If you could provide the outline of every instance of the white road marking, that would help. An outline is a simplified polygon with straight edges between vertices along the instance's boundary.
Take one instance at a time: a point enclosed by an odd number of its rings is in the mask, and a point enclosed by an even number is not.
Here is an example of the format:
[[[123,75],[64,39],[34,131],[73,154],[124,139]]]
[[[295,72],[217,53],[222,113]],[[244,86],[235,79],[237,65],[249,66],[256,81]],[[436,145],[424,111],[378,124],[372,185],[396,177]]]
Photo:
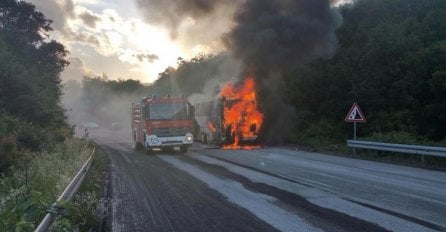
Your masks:
[[[243,187],[240,183],[221,179],[198,168],[190,164],[184,162],[172,156],[164,156],[160,155],[158,157],[179,169],[185,171],[196,178],[204,182],[211,188],[228,198],[228,200],[248,210],[262,220],[281,231],[323,231],[320,229],[313,226],[301,218],[279,207],[274,203],[277,199],[268,195],[252,192]]]

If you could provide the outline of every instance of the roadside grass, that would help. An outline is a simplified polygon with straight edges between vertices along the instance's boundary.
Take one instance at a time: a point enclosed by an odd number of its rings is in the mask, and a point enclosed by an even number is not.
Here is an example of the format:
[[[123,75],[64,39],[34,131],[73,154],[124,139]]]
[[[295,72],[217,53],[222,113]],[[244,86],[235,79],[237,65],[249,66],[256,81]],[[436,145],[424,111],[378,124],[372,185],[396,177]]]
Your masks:
[[[65,208],[65,213],[59,216],[53,225],[50,231],[56,232],[69,231],[102,231],[102,227],[104,220],[107,215],[109,204],[106,194],[105,180],[107,179],[109,163],[105,153],[98,147],[96,148],[92,164],[78,192],[71,201],[61,205]]]
[[[51,152],[29,153],[22,153],[18,159],[14,166],[0,176],[0,231],[33,231],[38,224],[43,218],[48,208],[57,198],[91,154],[93,148],[85,141],[77,139],[67,139],[66,141],[56,146]]]
[[[310,137],[295,139],[292,146],[296,146],[303,150],[320,152],[328,154],[367,160],[397,164],[430,169],[439,170],[446,170],[446,158],[428,156],[424,156],[424,162],[422,163],[421,155],[390,152],[361,149],[356,149],[356,153],[353,154],[352,149],[347,146],[345,140],[341,141],[326,137]],[[405,132],[391,132],[389,133],[375,133],[368,137],[358,138],[358,140],[379,142],[430,146],[446,147],[446,140],[435,142],[425,138],[417,137]]]

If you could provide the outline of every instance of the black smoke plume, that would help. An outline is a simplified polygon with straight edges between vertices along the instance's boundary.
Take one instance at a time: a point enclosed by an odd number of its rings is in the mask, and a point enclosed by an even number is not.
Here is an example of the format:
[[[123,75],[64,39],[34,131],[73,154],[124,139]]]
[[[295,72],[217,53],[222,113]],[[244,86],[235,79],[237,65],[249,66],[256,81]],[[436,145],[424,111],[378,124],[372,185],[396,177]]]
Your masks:
[[[284,91],[283,73],[291,70],[299,65],[320,57],[327,57],[333,54],[337,45],[335,33],[341,22],[339,14],[331,5],[332,1],[328,0],[246,0],[239,8],[234,17],[235,25],[230,32],[223,35],[223,42],[236,58],[240,59],[246,67],[254,66],[259,98],[261,109],[265,116],[262,136],[265,143],[277,143],[282,142],[282,138],[286,138],[293,129],[296,114],[293,108],[285,104],[280,93]]]

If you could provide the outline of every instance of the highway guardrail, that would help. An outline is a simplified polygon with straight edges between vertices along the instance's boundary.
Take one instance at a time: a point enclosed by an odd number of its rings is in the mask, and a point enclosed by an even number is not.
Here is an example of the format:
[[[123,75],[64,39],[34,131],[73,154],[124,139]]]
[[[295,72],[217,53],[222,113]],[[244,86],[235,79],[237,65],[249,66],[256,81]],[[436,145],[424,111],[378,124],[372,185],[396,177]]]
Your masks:
[[[347,140],[347,144],[349,147],[356,148],[376,150],[392,152],[406,153],[411,154],[416,154],[421,155],[422,159],[422,163],[424,163],[424,155],[440,157],[446,157],[446,147],[423,146],[417,145],[396,144],[390,143],[384,143],[368,141],[351,140]]]
[[[92,161],[93,154],[96,152],[94,147],[92,154],[89,158],[83,165],[75,176],[68,185],[63,192],[56,201],[57,202],[53,203],[44,218],[34,232],[47,232],[54,220],[57,215],[58,208],[57,205],[59,202],[64,201],[71,199],[78,190],[82,183],[91,165]]]

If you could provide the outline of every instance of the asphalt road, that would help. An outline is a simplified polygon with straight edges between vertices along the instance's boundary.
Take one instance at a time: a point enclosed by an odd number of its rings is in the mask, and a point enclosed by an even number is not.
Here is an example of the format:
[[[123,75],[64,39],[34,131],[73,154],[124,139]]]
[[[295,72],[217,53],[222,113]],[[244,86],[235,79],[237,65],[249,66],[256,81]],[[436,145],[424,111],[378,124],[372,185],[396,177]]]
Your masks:
[[[122,137],[91,133],[111,160],[109,194],[111,204],[107,220],[106,231],[446,231],[446,173],[399,166],[286,149],[272,148],[247,151],[210,149],[197,143],[186,155],[177,152],[148,154],[133,151],[131,144]]]

